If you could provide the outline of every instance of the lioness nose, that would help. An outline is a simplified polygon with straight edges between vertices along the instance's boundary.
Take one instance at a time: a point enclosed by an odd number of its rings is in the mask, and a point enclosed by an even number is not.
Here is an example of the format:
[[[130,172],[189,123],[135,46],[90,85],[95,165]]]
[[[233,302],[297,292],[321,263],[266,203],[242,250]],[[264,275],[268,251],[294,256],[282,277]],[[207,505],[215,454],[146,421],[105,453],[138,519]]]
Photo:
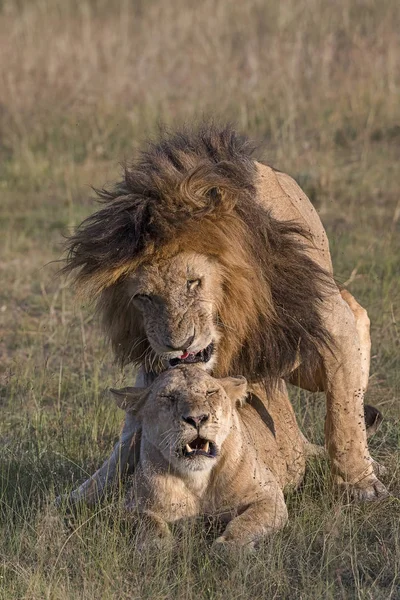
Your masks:
[[[209,419],[209,414],[204,414],[200,415],[186,415],[188,416],[182,415],[182,419],[187,423],[191,425],[195,428],[197,429],[205,422]]]

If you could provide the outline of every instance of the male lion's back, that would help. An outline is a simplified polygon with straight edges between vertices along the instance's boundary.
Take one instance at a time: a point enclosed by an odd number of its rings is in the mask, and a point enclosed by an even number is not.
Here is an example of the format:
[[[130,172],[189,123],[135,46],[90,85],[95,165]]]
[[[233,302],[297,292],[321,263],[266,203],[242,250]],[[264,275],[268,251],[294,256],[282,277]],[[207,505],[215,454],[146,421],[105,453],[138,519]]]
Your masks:
[[[256,186],[257,190],[257,198],[264,209],[271,210],[272,214],[277,220],[287,222],[296,220],[311,237],[312,245],[316,251],[310,250],[310,255],[321,267],[331,274],[333,271],[327,235],[316,210],[307,196],[294,179],[287,174],[279,172],[264,164],[257,162],[258,177]]]

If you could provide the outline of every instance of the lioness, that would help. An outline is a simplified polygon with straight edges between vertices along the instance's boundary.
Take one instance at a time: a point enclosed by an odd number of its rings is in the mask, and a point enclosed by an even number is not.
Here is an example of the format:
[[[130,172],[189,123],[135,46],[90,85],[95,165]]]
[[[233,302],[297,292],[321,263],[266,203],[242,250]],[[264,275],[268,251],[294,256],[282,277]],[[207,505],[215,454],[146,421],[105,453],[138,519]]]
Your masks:
[[[374,474],[363,421],[363,397],[368,382],[370,342],[368,314],[347,291],[340,291],[334,280],[327,236],[313,205],[293,179],[252,158],[253,146],[231,128],[204,126],[193,132],[182,131],[148,147],[125,172],[123,180],[110,190],[99,191],[104,207],[84,221],[69,241],[69,252],[65,272],[75,272],[79,289],[95,300],[118,360],[123,364],[132,363],[139,367],[139,381],[152,381],[157,374],[172,365],[194,363],[219,377],[241,374],[247,378],[251,387],[261,383],[271,391],[282,377],[310,391],[324,390],[327,398],[326,442],[336,483],[346,487],[356,499],[366,500],[386,497],[387,490]],[[72,495],[90,502],[101,496],[105,487],[126,471],[128,452],[138,428],[135,418],[128,414],[121,440],[104,466]]]
[[[217,543],[249,545],[283,526],[289,518],[282,491],[289,486],[297,486],[303,478],[305,467],[304,439],[298,427],[283,380],[277,388],[270,403],[262,395],[246,398],[248,390],[245,377],[215,379],[197,367],[179,366],[160,375],[148,389],[128,388],[113,391],[117,396],[117,404],[141,422],[140,456],[135,472],[128,508],[139,512],[141,517],[145,517],[149,532],[157,537],[168,538],[171,534],[167,524],[185,518],[200,515],[221,515],[230,522]]]
[[[160,375],[150,387],[112,390],[116,397],[118,406],[137,419],[142,427],[139,457],[127,506],[145,520],[145,535],[159,541],[170,541],[171,533],[166,524],[197,515],[222,516],[228,524],[223,534],[216,540],[216,544],[252,546],[261,538],[282,527],[289,517],[282,492],[290,487],[297,487],[303,478],[309,447],[298,426],[287,392],[285,383],[281,381],[268,399],[261,387],[259,395],[249,394],[245,377],[215,379],[199,368],[181,365]],[[381,415],[374,407],[368,407],[364,417],[373,432],[381,421]]]

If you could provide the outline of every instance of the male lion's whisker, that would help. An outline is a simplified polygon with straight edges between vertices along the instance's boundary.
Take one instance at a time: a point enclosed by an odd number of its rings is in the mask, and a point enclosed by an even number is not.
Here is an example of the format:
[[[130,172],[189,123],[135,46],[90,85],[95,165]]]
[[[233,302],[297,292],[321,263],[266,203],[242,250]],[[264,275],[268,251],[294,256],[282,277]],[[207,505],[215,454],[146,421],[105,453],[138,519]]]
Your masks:
[[[156,370],[155,368],[154,370],[154,366],[158,363],[160,363],[159,356],[154,352],[153,351],[151,366],[151,370],[157,371]]]
[[[152,349],[149,347],[146,352],[144,357],[145,369],[147,372],[151,372],[151,363]],[[148,365],[148,368],[146,368],[146,365]]]
[[[135,349],[141,345],[143,343],[147,341],[147,339],[148,338],[144,337],[136,341],[131,347],[131,353],[133,353]],[[146,349],[144,350],[147,350],[147,346]]]
[[[145,361],[148,353],[152,351],[151,350],[149,347],[146,347],[145,349],[139,357],[138,360],[139,360],[143,359]]]

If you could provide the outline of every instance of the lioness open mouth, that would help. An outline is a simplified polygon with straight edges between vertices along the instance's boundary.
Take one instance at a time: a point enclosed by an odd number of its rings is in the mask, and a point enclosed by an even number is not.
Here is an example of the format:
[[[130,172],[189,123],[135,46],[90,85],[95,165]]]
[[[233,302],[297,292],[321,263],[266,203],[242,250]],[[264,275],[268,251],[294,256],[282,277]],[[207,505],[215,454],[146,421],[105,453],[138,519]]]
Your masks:
[[[216,445],[212,442],[199,436],[188,444],[188,442],[182,450],[183,456],[187,458],[192,458],[196,456],[205,456],[211,458],[215,458],[217,454],[217,450]]]
[[[173,358],[169,360],[169,364],[172,368],[180,364],[192,364],[202,362],[207,363],[211,359],[213,352],[214,348],[214,344],[212,341],[207,347],[195,354],[187,352],[184,352],[181,357]]]

